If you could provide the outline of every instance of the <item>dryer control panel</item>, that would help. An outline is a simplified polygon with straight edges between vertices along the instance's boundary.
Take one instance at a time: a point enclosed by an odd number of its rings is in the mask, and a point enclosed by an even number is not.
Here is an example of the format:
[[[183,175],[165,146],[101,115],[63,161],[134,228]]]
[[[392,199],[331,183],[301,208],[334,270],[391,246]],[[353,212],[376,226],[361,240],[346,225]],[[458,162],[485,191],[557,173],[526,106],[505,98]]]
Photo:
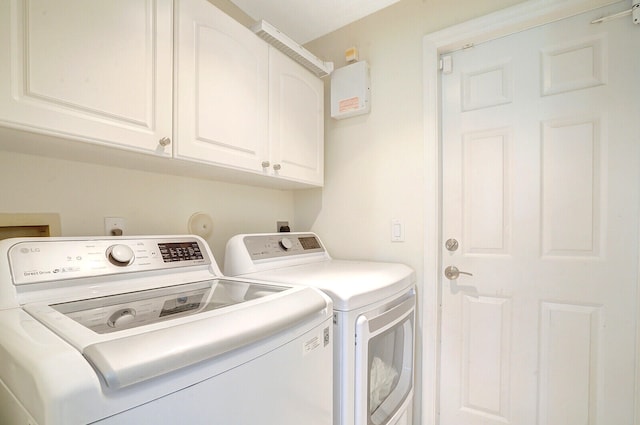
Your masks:
[[[287,257],[312,253],[323,253],[325,250],[317,236],[313,234],[301,234],[280,233],[276,234],[247,235],[243,238],[244,244],[249,255],[253,261],[282,257]]]
[[[293,232],[287,233],[239,234],[229,239],[226,246],[224,269],[225,275],[234,276],[279,268],[325,261],[332,259],[318,236],[310,232]]]

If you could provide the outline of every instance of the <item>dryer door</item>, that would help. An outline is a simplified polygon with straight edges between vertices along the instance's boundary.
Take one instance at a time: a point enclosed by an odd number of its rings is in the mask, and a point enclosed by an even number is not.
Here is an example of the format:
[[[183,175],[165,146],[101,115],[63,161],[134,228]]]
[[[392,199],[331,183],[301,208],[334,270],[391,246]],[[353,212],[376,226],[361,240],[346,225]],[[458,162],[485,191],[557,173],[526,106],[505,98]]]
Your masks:
[[[356,322],[356,394],[355,425],[392,425],[403,413],[403,408],[410,403],[413,392],[415,293],[412,289],[409,294],[394,303],[383,308],[370,311],[359,316]]]

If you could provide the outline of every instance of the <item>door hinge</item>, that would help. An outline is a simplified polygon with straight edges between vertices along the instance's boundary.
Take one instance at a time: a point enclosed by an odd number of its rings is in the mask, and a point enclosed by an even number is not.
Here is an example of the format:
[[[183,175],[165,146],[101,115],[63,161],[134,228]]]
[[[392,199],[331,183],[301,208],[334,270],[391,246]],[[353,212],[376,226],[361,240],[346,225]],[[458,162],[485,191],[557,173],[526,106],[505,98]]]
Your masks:
[[[452,72],[452,59],[451,55],[446,55],[448,56],[442,56],[439,62],[439,68],[443,74],[451,74]]]

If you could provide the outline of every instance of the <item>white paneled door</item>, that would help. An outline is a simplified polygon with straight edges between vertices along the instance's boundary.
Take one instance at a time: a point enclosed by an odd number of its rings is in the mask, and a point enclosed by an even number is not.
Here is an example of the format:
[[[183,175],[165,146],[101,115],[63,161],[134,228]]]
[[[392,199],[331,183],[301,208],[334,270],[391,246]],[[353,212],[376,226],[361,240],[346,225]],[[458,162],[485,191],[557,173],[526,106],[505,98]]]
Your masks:
[[[593,19],[631,8],[631,2],[624,2],[462,50],[451,54],[452,72],[442,75],[442,296],[440,380],[440,425],[604,425],[634,424],[640,173],[640,25],[634,25],[630,16],[598,24],[590,24]],[[449,269],[449,279],[443,274],[450,265],[467,275]]]

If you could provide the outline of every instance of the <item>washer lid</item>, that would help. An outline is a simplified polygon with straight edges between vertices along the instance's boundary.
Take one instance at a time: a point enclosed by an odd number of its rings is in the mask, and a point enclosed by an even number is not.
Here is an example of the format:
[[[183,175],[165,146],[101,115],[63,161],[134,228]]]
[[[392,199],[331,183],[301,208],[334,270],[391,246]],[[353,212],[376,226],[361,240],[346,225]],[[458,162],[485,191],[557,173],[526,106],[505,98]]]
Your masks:
[[[409,288],[415,283],[415,272],[405,264],[361,261],[333,260],[328,260],[319,262],[270,270],[248,274],[242,276],[267,281],[294,284],[300,284],[317,288],[329,295],[333,300],[335,310],[344,311],[350,311],[373,303]]]
[[[289,286],[264,285],[228,279],[215,279],[209,280],[132,292],[52,304],[49,307],[98,334],[105,334],[149,325],[173,319],[195,315],[242,303],[287,290]]]
[[[227,279],[176,286],[185,288],[180,292],[165,293],[165,288],[135,293],[135,300],[128,304],[121,299],[125,294],[97,299],[51,305],[46,303],[28,304],[23,307],[27,312],[81,352],[101,376],[108,387],[115,390],[178,370],[232,351],[277,334],[302,323],[323,320],[331,314],[330,302],[326,296],[309,287],[286,287],[276,288],[258,283]],[[90,325],[94,317],[107,324]],[[141,317],[140,327],[134,323],[137,318],[136,309]],[[113,326],[116,331],[98,333]],[[217,289],[221,290],[219,296],[213,296]],[[206,291],[206,285],[214,288]],[[139,313],[146,308],[147,313]]]

